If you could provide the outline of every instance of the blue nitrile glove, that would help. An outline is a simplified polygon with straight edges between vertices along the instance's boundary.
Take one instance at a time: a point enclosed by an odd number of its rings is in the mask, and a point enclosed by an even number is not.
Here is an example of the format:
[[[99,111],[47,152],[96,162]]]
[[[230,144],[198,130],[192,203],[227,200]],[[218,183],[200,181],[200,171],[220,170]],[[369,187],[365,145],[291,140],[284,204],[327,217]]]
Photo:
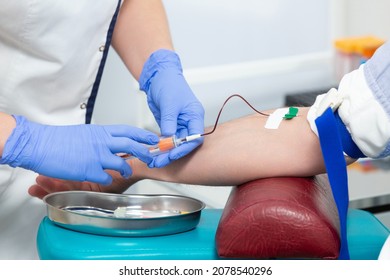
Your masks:
[[[130,166],[125,161],[115,153],[129,153],[147,163],[152,162],[152,157],[144,144],[156,144],[159,139],[157,135],[141,129],[124,125],[79,125],[59,126],[43,125],[32,122],[21,116],[14,116],[16,120],[16,126],[4,145],[3,154],[0,160],[0,164],[7,164],[13,167],[21,167],[48,176],[63,179],[79,181],[89,181],[107,185],[112,182],[112,178],[103,170],[108,169],[119,171],[124,177],[129,177],[132,173]]]
[[[181,63],[179,57],[175,52],[168,50],[160,49],[152,54],[146,62],[142,71],[139,82],[140,84],[140,89],[146,92],[148,105],[157,122],[160,127],[162,136],[167,137],[174,135],[180,138],[195,134],[202,134],[204,131],[204,111],[203,107],[193,93],[183,76]],[[186,155],[202,143],[203,139],[200,138],[196,140],[182,145],[166,154],[160,155],[156,157],[149,167],[162,167],[177,159]]]

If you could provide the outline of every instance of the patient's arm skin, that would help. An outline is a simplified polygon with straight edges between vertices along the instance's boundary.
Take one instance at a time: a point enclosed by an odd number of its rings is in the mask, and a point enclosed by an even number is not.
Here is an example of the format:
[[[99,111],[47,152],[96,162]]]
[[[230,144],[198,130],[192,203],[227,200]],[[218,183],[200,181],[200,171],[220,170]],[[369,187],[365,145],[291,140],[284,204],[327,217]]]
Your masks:
[[[299,116],[290,120],[283,120],[278,129],[269,129],[263,128],[268,117],[256,114],[236,119],[219,125],[213,134],[205,136],[203,145],[197,150],[183,159],[174,162],[165,168],[151,170],[145,165],[137,161],[130,162],[134,172],[134,178],[139,179],[145,178],[173,182],[177,182],[189,184],[217,186],[235,185],[259,178],[281,176],[308,176],[325,172],[325,169],[319,144],[318,137],[311,131],[306,118],[307,108],[300,108]]]
[[[12,116],[2,112],[0,112],[0,157],[2,156],[3,150],[8,138],[11,134],[16,125],[16,121],[15,120]]]
[[[300,108],[298,117],[288,120],[283,120],[278,129],[265,129],[264,127],[267,117],[256,114],[236,119],[219,125],[213,134],[205,136],[203,144],[191,154],[174,162],[163,168],[149,168],[139,160],[134,159],[128,160],[133,170],[133,175],[127,180],[115,173],[111,173],[115,178],[114,183],[109,187],[102,186],[93,183],[67,182],[56,180],[41,176],[37,177],[37,184],[30,188],[29,193],[33,196],[41,197],[50,192],[62,190],[88,190],[121,193],[134,183],[144,179],[151,179],[170,182],[212,186],[229,186],[238,185],[256,179],[281,176],[310,176],[326,172],[324,164],[318,138],[311,130],[306,118],[308,108]]]

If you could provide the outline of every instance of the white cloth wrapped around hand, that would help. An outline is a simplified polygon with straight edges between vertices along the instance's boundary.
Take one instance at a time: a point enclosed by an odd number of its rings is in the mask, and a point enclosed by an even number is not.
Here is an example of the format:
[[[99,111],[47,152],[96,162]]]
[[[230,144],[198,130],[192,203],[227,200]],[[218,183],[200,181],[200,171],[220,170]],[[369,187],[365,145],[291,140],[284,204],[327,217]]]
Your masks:
[[[332,89],[327,93],[318,96],[315,102],[308,112],[308,120],[313,131],[318,135],[315,123],[315,119],[323,113],[324,108],[335,105],[334,110],[338,109],[338,114],[349,132],[354,142],[367,157],[376,158],[387,156],[386,149],[389,141],[390,131],[390,123],[388,115],[373,94],[368,85],[364,73],[364,68],[364,64],[357,69],[345,75],[341,81],[338,90]]]

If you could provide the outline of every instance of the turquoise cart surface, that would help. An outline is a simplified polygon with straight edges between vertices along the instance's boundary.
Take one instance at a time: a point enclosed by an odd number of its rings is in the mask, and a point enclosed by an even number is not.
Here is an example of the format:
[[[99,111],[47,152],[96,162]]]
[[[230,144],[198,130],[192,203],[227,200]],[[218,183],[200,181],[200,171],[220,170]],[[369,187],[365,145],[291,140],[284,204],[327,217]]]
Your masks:
[[[56,259],[69,260],[76,259],[95,260],[99,259],[110,260],[121,259],[132,260],[208,260],[219,259],[215,242],[215,235],[223,209],[203,209],[199,224],[195,229],[182,233],[170,235],[150,237],[114,237],[89,234],[74,231],[60,227],[51,222],[47,217],[41,222],[37,237],[38,254],[41,259]],[[348,215],[348,222],[347,226],[350,255],[352,260],[368,260],[377,259],[383,244],[390,232],[375,216],[366,211],[355,209],[350,209]]]

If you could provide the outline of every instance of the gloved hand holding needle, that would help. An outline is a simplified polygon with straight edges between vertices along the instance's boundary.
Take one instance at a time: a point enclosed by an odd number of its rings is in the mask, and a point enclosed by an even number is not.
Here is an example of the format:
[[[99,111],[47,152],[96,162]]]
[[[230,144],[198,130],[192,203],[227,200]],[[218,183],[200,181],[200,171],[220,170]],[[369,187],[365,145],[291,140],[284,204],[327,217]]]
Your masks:
[[[183,76],[181,63],[179,57],[175,52],[170,50],[160,49],[152,54],[146,62],[143,68],[139,81],[140,85],[140,89],[146,92],[148,105],[156,120],[161,130],[162,137],[169,137],[174,135],[178,138],[183,138],[188,136],[202,134],[204,131],[204,111],[203,107],[193,93]],[[167,165],[171,162],[186,155],[202,143],[203,139],[199,138],[180,146],[167,153],[156,156],[148,167],[162,167]]]
[[[87,181],[109,185],[112,181],[111,176],[105,172],[105,169],[117,170],[124,177],[130,176],[132,171],[129,165],[114,153],[122,152],[131,154],[148,164],[152,162],[152,155],[144,144],[152,145],[158,143],[159,139],[157,135],[142,129],[124,125],[112,125],[108,126],[94,125],[79,125],[57,126],[43,125],[29,121],[21,116],[14,116],[16,124],[4,145],[0,160],[0,164],[7,164],[13,167],[20,167],[34,171],[43,175],[64,179],[80,181]]]

